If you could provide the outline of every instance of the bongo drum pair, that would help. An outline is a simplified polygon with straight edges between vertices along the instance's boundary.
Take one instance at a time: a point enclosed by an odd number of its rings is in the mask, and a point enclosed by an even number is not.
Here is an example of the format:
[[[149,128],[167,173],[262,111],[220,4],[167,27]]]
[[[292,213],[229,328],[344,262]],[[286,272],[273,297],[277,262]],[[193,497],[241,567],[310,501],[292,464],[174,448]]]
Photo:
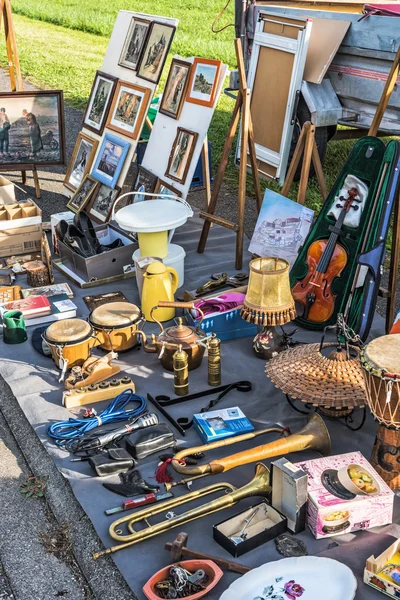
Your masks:
[[[365,381],[368,405],[374,417],[379,423],[376,439],[371,458],[371,462],[376,470],[392,489],[400,489],[400,334],[392,334],[380,337],[369,343],[363,350],[360,357]]]

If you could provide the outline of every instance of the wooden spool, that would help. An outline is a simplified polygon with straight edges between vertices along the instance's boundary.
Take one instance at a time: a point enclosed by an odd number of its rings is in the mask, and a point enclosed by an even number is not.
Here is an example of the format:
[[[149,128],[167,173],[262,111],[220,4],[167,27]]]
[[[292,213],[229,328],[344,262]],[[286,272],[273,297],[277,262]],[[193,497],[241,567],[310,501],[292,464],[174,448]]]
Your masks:
[[[46,265],[41,261],[32,261],[30,262],[24,263],[24,266],[27,271],[27,282],[30,287],[39,287],[51,284],[50,283],[50,277],[48,269]]]
[[[400,489],[400,465],[399,461],[400,451],[400,430],[389,429],[383,425],[379,425],[371,458],[371,464],[377,472],[389,486],[392,490],[396,490]]]

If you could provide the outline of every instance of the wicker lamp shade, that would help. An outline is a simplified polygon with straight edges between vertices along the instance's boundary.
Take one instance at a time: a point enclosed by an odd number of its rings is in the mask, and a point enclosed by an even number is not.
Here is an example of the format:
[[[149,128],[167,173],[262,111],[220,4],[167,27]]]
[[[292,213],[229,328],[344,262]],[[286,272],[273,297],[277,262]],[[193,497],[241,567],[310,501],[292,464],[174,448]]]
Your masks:
[[[266,366],[266,373],[276,387],[292,398],[323,408],[339,411],[362,407],[366,404],[366,396],[365,385],[359,357],[359,349],[354,346],[349,346],[357,355],[347,358],[346,351],[338,349],[338,345],[334,343],[323,344],[323,348],[333,348],[326,356],[320,350],[320,344],[316,343],[297,347],[286,350],[269,361]]]
[[[289,278],[289,271],[290,265],[286,260],[273,257],[265,257],[252,260],[249,266],[250,270],[248,286],[243,308],[242,307],[241,314],[242,318],[257,325],[270,326],[282,325],[294,319],[296,315],[293,298],[291,294]]]

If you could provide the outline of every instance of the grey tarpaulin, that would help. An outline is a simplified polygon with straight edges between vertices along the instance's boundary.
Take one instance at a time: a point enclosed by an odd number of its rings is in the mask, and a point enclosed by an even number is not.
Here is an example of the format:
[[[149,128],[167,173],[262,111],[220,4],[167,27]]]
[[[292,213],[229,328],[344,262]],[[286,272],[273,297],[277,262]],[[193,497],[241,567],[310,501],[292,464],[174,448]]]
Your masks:
[[[75,494],[106,546],[113,545],[107,531],[113,517],[104,516],[104,510],[121,503],[122,498],[103,488],[101,480],[93,476],[87,463],[71,463],[69,455],[55,447],[46,434],[46,427],[52,421],[67,419],[70,415],[61,405],[62,385],[58,383],[58,372],[51,360],[38,355],[28,341],[22,345],[8,346],[1,344],[0,372],[10,386],[32,426],[62,472],[69,480]],[[273,387],[264,374],[264,363],[252,355],[250,338],[222,343],[223,383],[245,379],[252,380],[253,391],[245,395],[234,391],[221,402],[221,408],[239,405],[258,429],[277,423],[290,427],[295,432],[305,425],[306,419],[291,408],[281,393]],[[154,572],[168,564],[168,554],[163,548],[165,543],[174,539],[180,530],[189,532],[189,545],[196,549],[230,559],[230,554],[212,540],[212,525],[254,503],[255,499],[249,499],[240,505],[179,528],[113,555],[117,566],[139,598],[143,598],[142,586]],[[212,273],[225,271],[234,274],[235,237],[232,232],[216,226],[212,227],[205,254],[199,256],[196,251],[202,221],[195,217],[175,233],[174,242],[183,246],[187,251],[184,288],[191,289],[208,279]],[[145,396],[147,393],[173,395],[172,374],[163,370],[156,355],[134,350],[120,355],[121,368],[133,377],[138,394]],[[374,553],[374,536],[379,532],[351,534],[316,541],[308,530],[299,536],[306,544],[310,554],[326,553],[334,540],[345,549],[347,543],[356,541],[363,551],[358,555],[351,551],[351,566],[360,579],[365,563],[365,554]],[[339,422],[326,421],[332,438],[333,454],[359,449],[366,457],[370,456],[377,424],[369,416],[362,431],[352,432]],[[139,303],[135,280],[130,279],[84,291],[73,285],[79,316],[87,316],[87,309],[81,297],[85,294],[121,290],[131,302]],[[226,480],[237,486],[242,486],[252,479],[255,465],[247,465],[213,478],[207,478],[197,484],[194,489],[213,482]],[[241,557],[240,561],[254,567],[280,558],[273,541]],[[194,392],[207,388],[207,365],[205,360],[199,369],[190,373],[190,391]],[[190,416],[204,406],[204,399],[170,408],[173,416]],[[238,575],[227,572],[208,598],[216,600]],[[145,478],[153,477],[158,458],[149,457],[139,468]],[[360,583],[357,599],[367,600],[380,597],[377,592]],[[309,342],[319,340],[319,334],[299,330],[296,337]],[[194,430],[189,430],[184,440],[189,446],[198,445],[200,441]],[[374,322],[373,337],[383,334],[383,319],[377,316]],[[397,524],[380,528],[379,533],[399,534]],[[314,453],[308,452],[287,457],[295,461],[315,457]],[[252,445],[248,442],[227,449],[226,454],[239,451]],[[216,458],[224,453],[220,450],[207,454],[208,459]],[[346,563],[346,553],[338,551],[334,556]],[[395,507],[394,523],[399,523],[398,505]],[[257,437],[257,445],[269,440]],[[64,278],[56,271],[56,282]],[[179,494],[186,492],[183,488],[176,488]],[[244,265],[250,258],[249,254],[245,254]],[[288,330],[294,327],[289,323]]]

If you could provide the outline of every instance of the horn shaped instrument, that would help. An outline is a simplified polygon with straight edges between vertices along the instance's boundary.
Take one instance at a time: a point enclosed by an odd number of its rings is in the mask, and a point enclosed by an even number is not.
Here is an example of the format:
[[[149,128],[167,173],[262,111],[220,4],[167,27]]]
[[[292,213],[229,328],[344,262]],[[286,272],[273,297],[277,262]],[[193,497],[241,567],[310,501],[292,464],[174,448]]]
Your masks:
[[[120,544],[107,549],[101,552],[93,553],[92,558],[96,559],[133,545],[183,524],[232,506],[243,499],[255,496],[266,497],[271,492],[270,481],[270,473],[267,467],[261,463],[257,463],[255,471],[255,476],[248,484],[238,489],[228,483],[218,483],[160,504],[154,508],[150,507],[121,518],[113,522],[109,529],[110,536]],[[226,491],[224,495],[207,503],[142,530],[134,531],[134,524],[142,520],[146,522],[148,518],[176,507],[182,504],[222,490]],[[127,526],[129,533],[124,535],[119,529],[123,524]]]
[[[266,444],[257,446],[223,458],[214,460],[204,465],[188,466],[182,464],[185,457],[194,454],[210,450],[249,439],[258,435],[272,431],[283,431],[276,428],[257,431],[251,433],[222,440],[210,444],[182,450],[175,455],[171,463],[174,470],[189,477],[173,484],[165,484],[166,490],[176,485],[184,484],[210,474],[218,474],[242,465],[293,452],[305,450],[314,450],[325,456],[330,454],[331,443],[329,433],[323,420],[318,414],[314,413],[309,416],[306,426],[297,433],[279,439]]]

